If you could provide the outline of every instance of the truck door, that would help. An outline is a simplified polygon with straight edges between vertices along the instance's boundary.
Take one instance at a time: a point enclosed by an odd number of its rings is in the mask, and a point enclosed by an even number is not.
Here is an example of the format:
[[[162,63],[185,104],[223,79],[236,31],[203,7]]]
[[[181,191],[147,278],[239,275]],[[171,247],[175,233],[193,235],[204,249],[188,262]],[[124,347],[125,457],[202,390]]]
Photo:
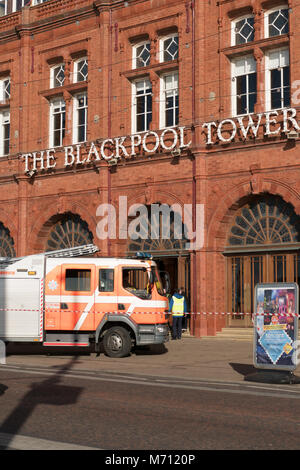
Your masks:
[[[62,267],[62,283],[60,303],[60,311],[61,315],[60,328],[62,330],[72,330],[76,331],[81,330],[93,330],[94,328],[95,281],[95,265],[79,264],[64,264]]]
[[[102,266],[98,266],[97,268],[96,280],[97,278],[97,287],[95,293],[95,322],[97,327],[106,313],[112,313],[118,311],[117,295],[117,291],[118,287],[117,283],[116,268],[107,266],[107,267]]]

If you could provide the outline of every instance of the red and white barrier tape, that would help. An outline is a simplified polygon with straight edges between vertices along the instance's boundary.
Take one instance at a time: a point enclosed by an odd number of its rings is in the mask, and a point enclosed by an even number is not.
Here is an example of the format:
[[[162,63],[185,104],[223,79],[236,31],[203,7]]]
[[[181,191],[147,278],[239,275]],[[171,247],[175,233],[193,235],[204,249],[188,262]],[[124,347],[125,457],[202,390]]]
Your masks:
[[[35,312],[44,313],[57,313],[60,311],[64,313],[91,313],[93,312],[99,314],[127,314],[126,310],[122,311],[110,311],[112,312],[104,311],[99,311],[91,309],[87,311],[83,309],[84,310],[78,310],[62,309],[58,308],[56,309],[50,308],[42,309],[25,309],[9,308],[2,309],[0,307],[0,312],[5,311]],[[226,316],[232,315],[233,316],[244,316],[248,315],[255,316],[262,316],[289,317],[299,317],[299,314],[295,313],[260,313],[238,312],[185,312],[184,315],[206,315],[210,316],[214,315],[221,316],[227,315]],[[147,312],[139,311],[134,311],[129,314],[167,314],[172,315],[172,312],[152,311]]]

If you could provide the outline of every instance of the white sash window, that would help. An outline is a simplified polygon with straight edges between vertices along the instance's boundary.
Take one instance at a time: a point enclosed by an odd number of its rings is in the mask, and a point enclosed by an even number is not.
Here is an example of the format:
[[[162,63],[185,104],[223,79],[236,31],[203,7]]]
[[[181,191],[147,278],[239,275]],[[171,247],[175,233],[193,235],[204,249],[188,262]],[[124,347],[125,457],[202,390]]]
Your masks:
[[[9,154],[10,134],[10,111],[8,110],[4,110],[0,112],[0,152],[2,156],[7,155]]]
[[[75,95],[74,104],[74,123],[73,121],[74,127],[73,129],[74,143],[86,142],[87,138],[87,115],[88,111],[87,96],[86,92],[76,96]]]
[[[160,100],[161,104],[160,109],[160,128],[168,127],[172,127],[178,125],[179,119],[179,102],[178,79],[178,71],[169,73],[161,77],[161,96]]]
[[[30,4],[30,0],[1,0],[0,3],[0,16],[2,16],[7,15],[20,10],[26,5]]]
[[[267,110],[276,109],[281,109],[290,106],[290,77],[289,54],[288,49],[281,49],[269,52],[266,56],[266,104]]]
[[[132,86],[133,90],[132,107],[133,111],[132,116],[132,123],[133,133],[138,132],[142,132],[148,130],[152,119],[152,87],[151,82],[147,79],[143,79],[133,82]]]
[[[253,113],[257,97],[257,85],[256,62],[252,56],[246,56],[248,57],[239,58],[232,62],[232,112],[233,116]]]
[[[53,100],[50,104],[50,147],[59,147],[63,145],[63,141],[65,134],[65,103],[63,99]]]

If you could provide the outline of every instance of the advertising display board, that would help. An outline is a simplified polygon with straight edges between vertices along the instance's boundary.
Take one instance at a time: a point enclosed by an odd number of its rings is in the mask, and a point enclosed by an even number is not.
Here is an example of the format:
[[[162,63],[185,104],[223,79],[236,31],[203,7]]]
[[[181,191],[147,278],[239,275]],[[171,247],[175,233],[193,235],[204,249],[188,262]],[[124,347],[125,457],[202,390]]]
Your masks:
[[[255,297],[254,304],[255,308],[254,321],[254,366],[261,369],[294,370],[297,366],[298,313],[298,285],[295,283],[274,283],[270,284],[257,284],[255,288]]]

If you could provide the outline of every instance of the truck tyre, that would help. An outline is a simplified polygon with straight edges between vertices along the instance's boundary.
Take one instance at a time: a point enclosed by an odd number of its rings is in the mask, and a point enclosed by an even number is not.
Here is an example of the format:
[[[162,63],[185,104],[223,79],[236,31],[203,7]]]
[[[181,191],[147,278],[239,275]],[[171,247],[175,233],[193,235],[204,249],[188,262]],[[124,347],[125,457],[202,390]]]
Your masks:
[[[130,334],[129,331],[124,328],[119,326],[115,326],[108,329],[104,336],[103,341],[103,345],[105,354],[110,357],[117,358],[125,357],[129,355],[132,347]]]

